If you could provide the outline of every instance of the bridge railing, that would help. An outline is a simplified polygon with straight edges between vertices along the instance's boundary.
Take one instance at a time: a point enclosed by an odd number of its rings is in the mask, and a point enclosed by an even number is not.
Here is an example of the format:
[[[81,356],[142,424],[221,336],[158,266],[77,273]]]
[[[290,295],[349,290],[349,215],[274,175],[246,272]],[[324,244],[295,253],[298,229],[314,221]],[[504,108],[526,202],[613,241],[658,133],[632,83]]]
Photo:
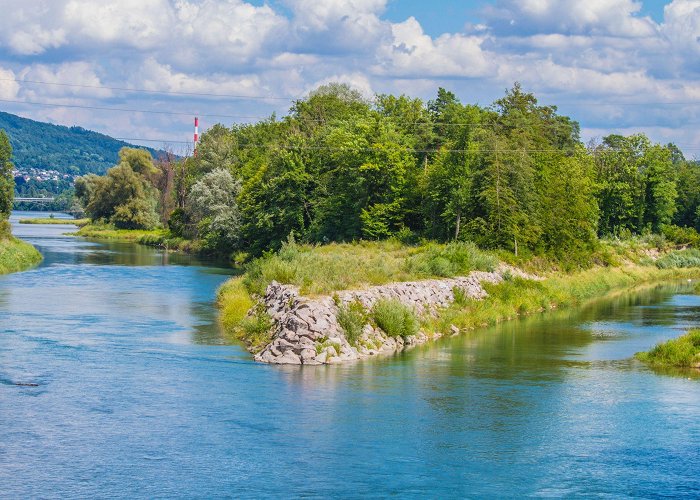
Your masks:
[[[56,199],[47,197],[43,198],[31,198],[15,197],[13,201],[16,202],[52,202]]]

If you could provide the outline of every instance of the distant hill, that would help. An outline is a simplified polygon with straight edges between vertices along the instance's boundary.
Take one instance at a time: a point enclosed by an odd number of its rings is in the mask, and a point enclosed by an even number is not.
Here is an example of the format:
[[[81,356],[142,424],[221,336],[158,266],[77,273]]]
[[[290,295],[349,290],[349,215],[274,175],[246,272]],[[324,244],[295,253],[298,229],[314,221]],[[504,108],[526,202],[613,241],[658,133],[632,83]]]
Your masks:
[[[14,163],[18,169],[37,168],[75,175],[81,175],[89,173],[103,174],[118,161],[118,151],[123,147],[136,147],[125,142],[114,139],[106,135],[87,130],[80,127],[68,127],[35,121],[0,111],[0,129],[4,129],[9,136],[14,152]],[[156,150],[146,148],[155,156]]]

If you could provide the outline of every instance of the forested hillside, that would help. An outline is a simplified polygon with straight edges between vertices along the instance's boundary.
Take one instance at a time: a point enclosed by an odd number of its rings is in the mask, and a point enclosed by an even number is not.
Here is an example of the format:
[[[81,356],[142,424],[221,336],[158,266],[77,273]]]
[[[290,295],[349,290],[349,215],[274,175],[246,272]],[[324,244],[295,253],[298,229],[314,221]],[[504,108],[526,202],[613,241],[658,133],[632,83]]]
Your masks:
[[[120,163],[103,178],[84,178],[76,188],[92,218],[107,220],[122,228],[154,227],[160,219],[175,235],[203,242],[205,248],[219,252],[246,252],[255,255],[280,247],[291,235],[298,241],[318,243],[397,238],[406,243],[423,239],[439,241],[469,240],[483,248],[502,249],[516,254],[545,255],[561,261],[587,262],[596,251],[598,237],[657,233],[680,242],[698,241],[696,229],[700,227],[700,168],[672,145],[653,144],[645,135],[611,135],[586,146],[580,140],[578,122],[557,113],[556,107],[541,104],[517,84],[489,107],[461,103],[457,96],[443,89],[428,103],[405,96],[380,95],[370,102],[344,85],[326,85],[294,104],[288,117],[228,128],[216,125],[203,136],[196,156],[182,161],[160,161],[154,166],[141,154],[124,151]]]
[[[0,112],[0,130],[5,130],[9,137],[14,151],[13,160],[15,167],[21,170],[31,169],[54,170],[61,173],[76,175],[83,175],[89,173],[103,174],[118,161],[118,151],[129,144],[112,138],[108,136],[78,127],[69,127],[40,122],[24,118],[8,113]]]

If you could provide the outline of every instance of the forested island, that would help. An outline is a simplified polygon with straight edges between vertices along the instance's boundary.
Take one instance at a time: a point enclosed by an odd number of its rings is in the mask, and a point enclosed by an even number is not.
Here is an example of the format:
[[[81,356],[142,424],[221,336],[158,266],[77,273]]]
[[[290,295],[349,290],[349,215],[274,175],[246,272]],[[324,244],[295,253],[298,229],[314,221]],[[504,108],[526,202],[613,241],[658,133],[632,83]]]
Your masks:
[[[430,102],[405,96],[379,95],[370,101],[344,84],[330,84],[295,102],[287,116],[234,126],[215,125],[204,134],[194,156],[182,159],[165,153],[154,159],[147,150],[122,148],[118,163],[103,176],[91,174],[77,179],[75,196],[92,222],[78,231],[83,236],[124,239],[163,247],[225,256],[246,272],[223,288],[219,297],[224,325],[257,352],[274,338],[275,323],[261,301],[272,282],[293,286],[299,296],[330,297],[341,291],[396,282],[492,273],[493,285],[484,284],[487,300],[454,290],[440,312],[424,318],[397,301],[363,304],[336,300],[331,316],[339,323],[339,333],[352,348],[368,348],[367,324],[383,337],[412,338],[420,331],[453,332],[582,301],[618,287],[656,280],[695,276],[700,254],[692,249],[700,240],[700,164],[687,160],[677,146],[654,144],[645,135],[611,135],[585,145],[581,141],[578,123],[539,101],[517,83],[489,107],[462,103],[455,94],[441,88]],[[315,348],[341,350],[322,338],[315,340]]]

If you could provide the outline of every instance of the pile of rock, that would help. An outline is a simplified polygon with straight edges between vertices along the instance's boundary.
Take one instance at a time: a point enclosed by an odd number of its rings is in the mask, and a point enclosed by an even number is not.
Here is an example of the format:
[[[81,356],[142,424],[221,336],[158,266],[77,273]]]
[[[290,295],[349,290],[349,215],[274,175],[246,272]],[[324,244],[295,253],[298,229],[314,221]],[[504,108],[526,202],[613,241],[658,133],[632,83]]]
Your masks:
[[[339,308],[358,301],[368,312],[380,299],[394,299],[411,308],[419,315],[434,314],[441,308],[449,306],[455,299],[454,290],[459,288],[467,298],[482,299],[488,295],[481,285],[482,282],[499,283],[503,280],[503,272],[511,271],[500,269],[496,272],[472,272],[469,276],[446,279],[396,283],[360,290],[339,292],[333,297],[312,298],[300,296],[298,288],[274,282],[267,288],[263,303],[274,324],[273,340],[260,352],[255,355],[256,361],[279,364],[297,364],[314,365],[338,363],[356,360],[385,353],[391,353],[438,338],[439,334],[428,335],[422,332],[405,338],[388,336],[379,329],[366,324],[356,346],[350,344],[337,320]]]

